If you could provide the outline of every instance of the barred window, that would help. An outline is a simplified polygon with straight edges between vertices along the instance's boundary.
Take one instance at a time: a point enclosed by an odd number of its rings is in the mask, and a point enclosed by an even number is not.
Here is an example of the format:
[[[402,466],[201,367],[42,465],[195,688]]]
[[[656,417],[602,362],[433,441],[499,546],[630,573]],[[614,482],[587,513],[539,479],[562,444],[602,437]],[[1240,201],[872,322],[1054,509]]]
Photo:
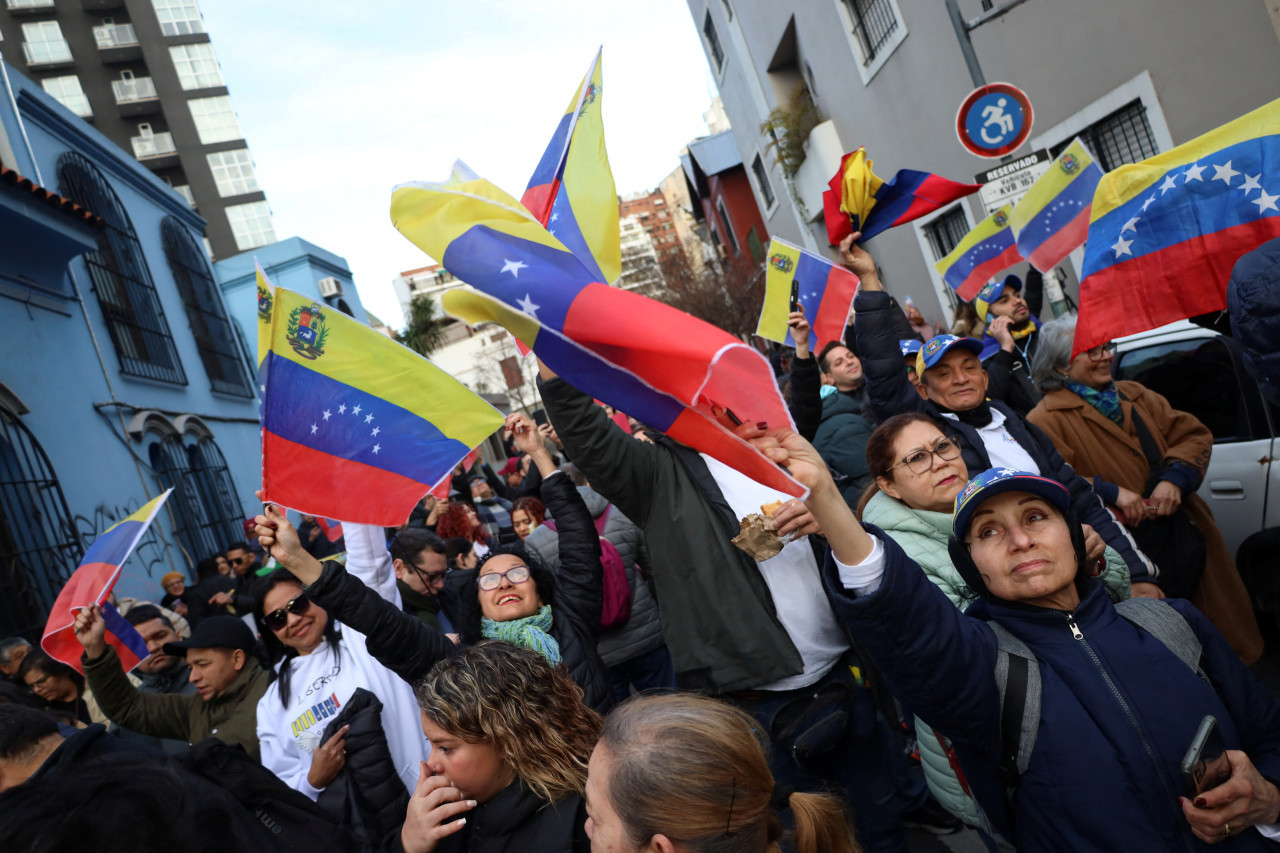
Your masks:
[[[757,154],[753,160],[751,167],[752,172],[756,179],[757,186],[759,187],[764,204],[766,210],[773,207],[775,198],[767,172],[761,157]]]
[[[1139,162],[1160,153],[1147,117],[1145,105],[1138,98],[1084,129],[1078,135],[1104,171],[1110,171],[1122,165]],[[1050,150],[1054,158],[1071,143],[1073,139],[1066,139]]]
[[[183,437],[175,433],[166,435],[150,447],[151,467],[161,487],[174,490],[167,505],[172,510],[176,535],[188,559],[193,563],[219,552],[226,543],[243,539],[242,512],[234,498],[235,490],[225,459],[211,437],[201,437],[191,444],[184,443]]]
[[[141,246],[125,209],[98,169],[78,152],[66,152],[58,160],[59,193],[103,218],[106,225],[98,240],[99,249],[84,256],[118,358],[122,373],[182,385],[187,382]]]
[[[735,233],[725,205],[723,199],[717,200],[716,208],[723,228],[725,233],[725,237],[734,255],[739,255],[741,251],[741,247]]]
[[[171,271],[183,300],[194,339],[214,391],[254,398],[252,384],[239,343],[232,329],[218,287],[203,253],[189,232],[174,217],[166,217],[162,224],[162,240]]]
[[[933,220],[922,228],[934,257],[933,261],[940,261],[951,253],[968,232],[970,228],[962,206],[957,205]]]
[[[890,0],[843,0],[853,23],[853,33],[862,54],[861,58],[863,66],[869,66],[899,27],[899,21]]]
[[[37,439],[8,407],[0,406],[0,636],[39,636],[58,593],[78,564],[83,554],[61,486],[46,455]]]
[[[706,38],[708,46],[712,54],[715,61],[717,72],[723,68],[725,59],[725,55],[710,13],[708,9],[704,20],[703,31]]]

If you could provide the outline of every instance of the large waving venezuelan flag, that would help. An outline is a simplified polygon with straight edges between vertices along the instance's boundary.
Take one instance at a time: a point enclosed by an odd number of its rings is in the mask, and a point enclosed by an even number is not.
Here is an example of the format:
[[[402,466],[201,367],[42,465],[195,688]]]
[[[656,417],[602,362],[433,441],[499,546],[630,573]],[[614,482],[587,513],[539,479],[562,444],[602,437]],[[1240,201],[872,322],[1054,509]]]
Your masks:
[[[818,353],[826,343],[843,339],[851,307],[859,282],[858,277],[845,268],[778,238],[773,238],[769,247],[766,275],[766,291],[757,331],[758,336],[790,346],[795,345],[788,323],[791,291],[794,283],[811,327],[811,352]]]
[[[476,290],[453,290],[443,297],[444,310],[470,323],[497,322],[534,350],[547,366],[576,387],[680,441],[709,454],[760,482],[799,497],[806,491],[786,473],[724,427],[712,416],[712,405],[727,407],[743,421],[792,424],[767,362],[757,351],[725,332],[657,301],[601,283],[558,238],[553,236],[513,198],[458,164],[450,180],[442,184],[412,183],[393,189],[390,218],[406,237]]]
[[[146,643],[139,633],[108,603],[108,597],[120,575],[122,567],[171,493],[171,488],[99,535],[89,547],[82,562],[59,593],[48,619],[41,644],[49,655],[83,673],[81,658],[83,648],[75,636],[73,628],[77,613],[84,607],[99,606],[106,626],[105,640],[117,651],[125,671],[131,670],[148,656]]]
[[[468,452],[504,423],[500,413],[430,361],[334,309],[289,290],[275,286],[266,316],[268,352],[261,357],[263,498],[304,513],[358,523],[391,526],[402,524],[422,496],[447,477]]]
[[[1012,205],[1005,204],[972,229],[946,257],[936,263],[935,267],[946,283],[955,290],[961,299],[972,300],[988,280],[1022,259],[1010,227]]]
[[[1075,354],[1117,337],[1151,329],[1176,320],[1224,309],[1230,270],[1239,256],[1280,234],[1280,108],[1279,99],[1191,141],[1140,163],[1122,166],[1104,176],[1094,194],[1079,299],[1080,308],[1073,349]]]

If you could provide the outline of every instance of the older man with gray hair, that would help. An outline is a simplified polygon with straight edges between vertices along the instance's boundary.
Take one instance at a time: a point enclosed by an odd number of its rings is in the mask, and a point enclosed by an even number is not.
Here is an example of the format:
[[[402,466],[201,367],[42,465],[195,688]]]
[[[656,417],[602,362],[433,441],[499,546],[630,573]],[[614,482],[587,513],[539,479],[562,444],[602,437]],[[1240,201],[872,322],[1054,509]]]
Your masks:
[[[8,702],[42,708],[44,704],[17,675],[20,665],[32,648],[31,642],[21,637],[11,637],[0,641],[0,702]]]

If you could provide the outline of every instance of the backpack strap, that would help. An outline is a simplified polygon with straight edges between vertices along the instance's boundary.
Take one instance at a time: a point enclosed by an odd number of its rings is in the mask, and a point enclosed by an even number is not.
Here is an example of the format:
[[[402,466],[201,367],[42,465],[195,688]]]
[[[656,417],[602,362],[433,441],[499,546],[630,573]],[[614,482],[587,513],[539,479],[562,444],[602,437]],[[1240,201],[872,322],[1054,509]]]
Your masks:
[[[1038,732],[1042,693],[1042,687],[1037,658],[1025,643],[996,622],[987,622],[997,637],[997,657],[995,674],[1001,701],[1001,745],[1000,763],[1009,787],[1015,786],[1019,777],[1027,770]]]
[[[1133,598],[1116,603],[1115,609],[1125,619],[1161,642],[1196,674],[1205,677],[1201,663],[1203,652],[1202,644],[1182,615],[1164,601],[1146,598]]]
[[[610,502],[600,516],[594,518],[594,522],[598,536],[603,536],[613,506]]]

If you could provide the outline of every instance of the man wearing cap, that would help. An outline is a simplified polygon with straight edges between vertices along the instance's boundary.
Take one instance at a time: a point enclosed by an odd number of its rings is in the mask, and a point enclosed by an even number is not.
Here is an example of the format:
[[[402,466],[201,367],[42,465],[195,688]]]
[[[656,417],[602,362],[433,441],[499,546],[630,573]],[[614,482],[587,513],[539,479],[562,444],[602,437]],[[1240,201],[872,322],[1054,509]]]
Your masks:
[[[1034,408],[1042,396],[1031,379],[1031,362],[1037,346],[1040,322],[1036,316],[1042,300],[1042,275],[1031,266],[1027,275],[1027,296],[1023,298],[1021,280],[1014,274],[1007,275],[1003,280],[988,282],[974,299],[974,307],[980,319],[987,324],[981,357],[989,376],[988,396],[1003,401],[1023,417]]]
[[[842,262],[862,280],[855,300],[858,348],[867,375],[869,403],[880,421],[905,412],[920,411],[930,416],[944,433],[957,437],[971,478],[993,467],[1033,472],[1061,483],[1070,491],[1072,504],[1082,523],[1090,525],[1122,558],[1130,570],[1133,596],[1162,597],[1154,566],[1110,514],[1088,481],[1076,474],[1044,433],[1002,401],[988,398],[988,375],[980,360],[983,345],[976,339],[939,335],[923,346],[917,356],[917,368],[925,398],[910,385],[902,368],[902,352],[887,314],[890,309],[871,256],[848,237],[840,246]]]
[[[88,683],[104,712],[112,722],[142,734],[196,743],[211,736],[242,747],[256,759],[260,757],[256,726],[256,705],[267,689],[269,677],[252,654],[255,638],[245,622],[233,616],[211,616],[199,624],[186,641],[164,643],[162,654],[185,658],[196,695],[142,693],[130,683],[114,648],[105,642],[105,623],[97,607],[82,609],[76,618],[75,633],[85,650],[81,660]]]

